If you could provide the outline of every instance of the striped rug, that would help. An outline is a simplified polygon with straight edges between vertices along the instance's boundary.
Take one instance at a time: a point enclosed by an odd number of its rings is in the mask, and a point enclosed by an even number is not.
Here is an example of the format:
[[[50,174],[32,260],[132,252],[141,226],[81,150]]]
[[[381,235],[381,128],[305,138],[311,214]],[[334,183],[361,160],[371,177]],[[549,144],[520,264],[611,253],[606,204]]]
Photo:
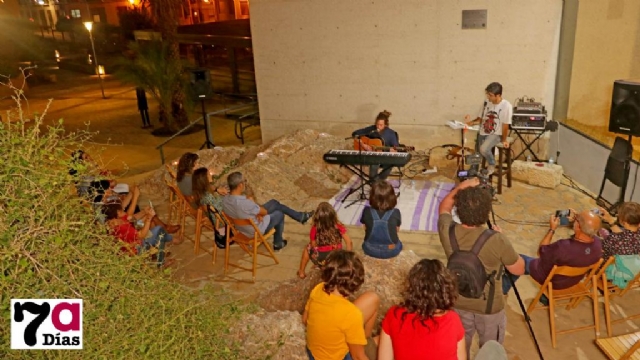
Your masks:
[[[399,194],[397,207],[402,216],[401,230],[416,230],[432,232],[437,232],[438,206],[441,200],[454,187],[454,183],[447,183],[422,180],[413,180],[403,179],[401,183],[397,180],[388,180]],[[360,220],[364,207],[370,205],[366,199],[347,206],[359,198],[359,192],[351,194],[348,198],[344,199],[350,189],[355,188],[360,184],[360,180],[355,174],[329,202],[336,210],[340,221],[347,225],[361,225]],[[367,186],[367,195],[369,187]]]

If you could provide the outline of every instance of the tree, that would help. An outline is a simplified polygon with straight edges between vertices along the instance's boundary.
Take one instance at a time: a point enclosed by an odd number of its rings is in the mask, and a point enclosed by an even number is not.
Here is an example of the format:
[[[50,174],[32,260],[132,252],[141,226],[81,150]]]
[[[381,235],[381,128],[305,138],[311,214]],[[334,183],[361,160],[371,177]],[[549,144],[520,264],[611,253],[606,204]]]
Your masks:
[[[122,37],[129,41],[135,40],[134,33],[135,30],[146,30],[155,29],[156,25],[154,21],[147,10],[141,6],[125,12],[120,15],[120,28]]]
[[[174,0],[150,0],[150,4],[153,16],[156,20],[163,41],[166,45],[167,49],[167,56],[165,60],[173,68],[179,69],[182,74],[182,63],[180,57],[177,33],[178,20],[181,10],[181,2]],[[176,82],[172,91],[171,112],[167,118],[171,119],[171,123],[167,123],[171,129],[173,124],[180,128],[185,127],[189,123],[185,106],[185,94],[183,82]]]
[[[170,53],[170,47],[168,43],[159,41],[153,41],[142,43],[132,42],[129,46],[129,51],[132,55],[132,58],[120,61],[117,75],[124,81],[143,88],[158,102],[160,110],[160,121],[165,123],[169,129],[174,130],[170,124],[172,124],[171,114],[172,104],[176,88],[183,88],[185,80],[182,73],[182,61],[167,61]]]

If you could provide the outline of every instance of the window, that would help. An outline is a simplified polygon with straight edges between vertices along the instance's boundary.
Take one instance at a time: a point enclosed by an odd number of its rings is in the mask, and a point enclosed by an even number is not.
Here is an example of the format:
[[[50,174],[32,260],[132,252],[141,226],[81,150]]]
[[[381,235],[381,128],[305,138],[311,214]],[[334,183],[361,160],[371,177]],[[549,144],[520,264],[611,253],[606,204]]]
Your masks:
[[[70,13],[72,18],[81,18],[81,13],[79,9],[72,9]]]

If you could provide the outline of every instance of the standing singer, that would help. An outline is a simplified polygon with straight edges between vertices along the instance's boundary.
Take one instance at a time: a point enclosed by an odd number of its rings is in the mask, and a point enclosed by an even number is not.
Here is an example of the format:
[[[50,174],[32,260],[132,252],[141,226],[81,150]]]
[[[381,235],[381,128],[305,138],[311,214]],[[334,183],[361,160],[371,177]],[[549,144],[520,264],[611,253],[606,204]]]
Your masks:
[[[478,117],[470,121],[470,116],[466,115],[465,120],[469,126],[480,123],[480,131],[478,137],[477,148],[480,153],[486,160],[488,164],[487,170],[489,175],[495,172],[495,167],[496,161],[493,153],[493,149],[498,143],[502,142],[504,148],[508,148],[509,144],[507,140],[513,112],[511,103],[502,98],[502,85],[497,82],[491,82],[485,89],[487,99],[484,103],[483,109]]]
[[[399,146],[399,142],[397,132],[389,128],[389,118],[392,114],[385,110],[377,115],[374,125],[369,126],[355,131],[352,133],[352,137],[363,136],[370,138],[381,139],[384,147],[390,147],[389,151],[396,152],[394,148]],[[380,173],[378,172],[381,165],[371,165],[369,170],[371,182],[375,179],[381,180],[385,180],[389,175],[393,166],[386,165],[382,166]],[[362,149],[366,151],[374,151],[375,149],[364,141],[362,144]]]

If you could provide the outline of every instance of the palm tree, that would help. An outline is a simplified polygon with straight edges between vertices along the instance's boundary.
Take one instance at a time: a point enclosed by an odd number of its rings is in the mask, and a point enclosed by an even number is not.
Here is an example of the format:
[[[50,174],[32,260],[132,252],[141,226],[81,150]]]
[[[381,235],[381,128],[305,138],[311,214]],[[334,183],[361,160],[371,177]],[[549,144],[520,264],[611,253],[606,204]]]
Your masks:
[[[168,43],[159,41],[152,41],[147,43],[142,43],[132,42],[129,46],[129,50],[135,56],[131,59],[123,59],[118,65],[118,69],[117,75],[125,82],[144,88],[159,104],[160,121],[164,121],[166,127],[171,131],[175,131],[184,126],[176,122],[171,111],[176,88],[183,88],[185,79],[182,73],[182,65],[181,61],[176,62],[172,61],[167,61],[170,51],[170,47]]]
[[[181,1],[175,0],[149,0],[150,4],[151,10],[161,34],[162,40],[166,45],[166,56],[165,61],[173,68],[178,69],[181,75],[183,69],[180,57],[177,36],[178,19],[181,11]],[[170,110],[170,118],[178,127],[182,128],[188,124],[188,120],[187,113],[185,109],[185,94],[183,81],[175,82],[172,90]]]

